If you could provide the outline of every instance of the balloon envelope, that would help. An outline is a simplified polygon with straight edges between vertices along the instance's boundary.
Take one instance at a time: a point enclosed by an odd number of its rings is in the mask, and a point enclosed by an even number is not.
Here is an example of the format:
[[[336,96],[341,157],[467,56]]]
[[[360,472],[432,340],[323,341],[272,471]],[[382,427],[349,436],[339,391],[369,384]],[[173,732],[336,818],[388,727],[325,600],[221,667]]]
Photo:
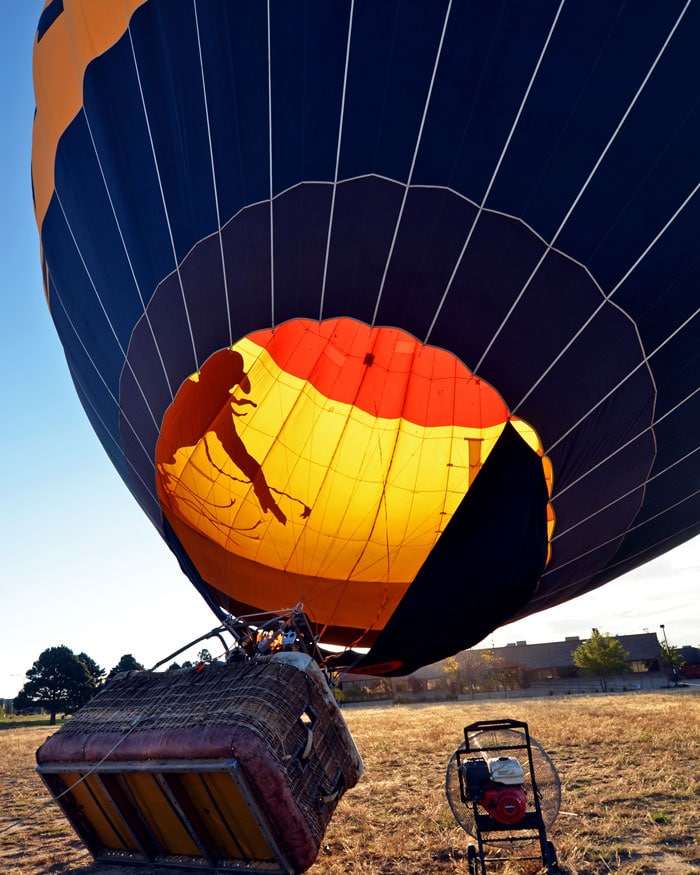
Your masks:
[[[699,533],[697,235],[700,132],[697,4],[388,2],[231,3],[220,0],[47,0],[33,47],[36,101],[32,177],[47,299],[78,394],[99,438],[129,488],[211,607],[239,614],[303,605],[323,643],[371,649],[358,666],[370,673],[403,673],[474,644],[499,625],[582,594]]]

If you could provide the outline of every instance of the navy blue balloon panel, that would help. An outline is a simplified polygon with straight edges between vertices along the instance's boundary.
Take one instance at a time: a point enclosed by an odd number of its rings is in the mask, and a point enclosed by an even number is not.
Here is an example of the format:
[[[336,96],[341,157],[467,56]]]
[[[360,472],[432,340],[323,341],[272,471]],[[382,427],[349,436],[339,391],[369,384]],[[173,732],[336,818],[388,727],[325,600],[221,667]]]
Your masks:
[[[553,2],[281,2],[205,0],[96,0],[81,18],[62,4],[48,4],[37,30],[33,179],[47,298],[81,402],[111,460],[194,584],[216,611],[268,608],[272,598],[302,599],[323,641],[372,648],[363,665],[378,672],[405,671],[476,643],[498,625],[585,593],[700,532],[698,264],[700,113],[699,7],[678,2],[560,4]],[[261,515],[256,533],[280,557],[292,524],[287,502],[302,468],[309,483],[319,474],[313,439],[288,436],[302,401],[285,408],[286,391],[357,424],[372,415],[379,454],[391,422],[407,422],[393,447],[397,460],[416,428],[430,441],[446,427],[462,429],[471,452],[463,486],[455,486],[459,446],[451,444],[444,513],[431,546],[407,571],[397,571],[414,538],[405,523],[402,547],[381,557],[378,532],[392,514],[396,470],[367,476],[384,482],[367,539],[358,538],[358,560],[349,572],[310,555],[324,539],[319,492],[269,576],[237,527],[208,519],[183,522],[168,495],[178,451],[163,451],[169,427],[216,354],[233,347],[247,370],[236,378],[228,434],[261,449],[255,463],[284,481],[274,507],[234,452],[207,488],[207,503],[230,480],[229,506],[246,504],[232,483],[245,481]],[[443,352],[455,360],[454,373],[500,398],[507,413],[498,427],[490,414],[464,419],[458,398],[443,418]],[[322,371],[358,355],[366,372],[354,395]],[[213,466],[216,429],[209,423],[194,444]],[[411,630],[416,621],[445,630],[439,641],[417,641]],[[349,479],[334,466],[356,426],[347,425],[325,478]],[[400,356],[421,349],[410,372],[424,387],[415,396]],[[417,473],[410,503],[418,508],[430,490]],[[389,335],[395,347],[380,381],[376,374]],[[427,349],[440,363],[429,376],[417,362]],[[359,462],[353,502],[365,494]],[[278,433],[273,425],[272,391],[278,391]],[[326,435],[331,423],[308,413]],[[406,402],[394,405],[401,379]],[[425,394],[425,413],[411,412]]]

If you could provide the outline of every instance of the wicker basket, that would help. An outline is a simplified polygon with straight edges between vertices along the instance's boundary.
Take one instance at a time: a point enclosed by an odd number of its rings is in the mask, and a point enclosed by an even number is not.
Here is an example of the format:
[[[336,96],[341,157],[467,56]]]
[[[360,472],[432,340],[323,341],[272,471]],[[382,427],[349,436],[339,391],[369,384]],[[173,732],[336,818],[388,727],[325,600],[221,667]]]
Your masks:
[[[131,672],[118,675],[70,721],[37,750],[38,771],[95,859],[126,863],[263,872],[303,873],[315,860],[328,823],[343,792],[355,785],[362,772],[362,762],[323,675],[309,656],[287,652],[263,660],[165,672]]]

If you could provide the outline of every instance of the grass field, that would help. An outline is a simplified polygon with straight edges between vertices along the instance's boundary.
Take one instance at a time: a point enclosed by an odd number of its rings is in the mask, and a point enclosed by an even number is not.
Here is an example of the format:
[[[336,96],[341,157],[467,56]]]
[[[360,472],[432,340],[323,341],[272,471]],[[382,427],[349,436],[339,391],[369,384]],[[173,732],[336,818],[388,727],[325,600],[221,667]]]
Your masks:
[[[686,690],[549,699],[427,705],[345,708],[344,715],[366,765],[362,781],[341,800],[311,875],[438,875],[442,873],[467,873],[466,848],[470,838],[455,822],[443,792],[447,762],[463,738],[463,726],[476,720],[508,717],[528,722],[532,736],[550,753],[562,780],[562,810],[548,836],[556,846],[562,870],[570,875],[617,872],[629,875],[689,875],[700,872],[700,695]],[[55,806],[42,807],[49,797],[34,770],[34,751],[52,729],[45,727],[23,726],[0,732],[0,871],[5,875],[38,875],[43,872],[104,875],[149,873],[148,869],[95,865]],[[488,869],[506,875],[538,871],[537,865],[510,863]],[[6,827],[26,815],[28,819],[9,831]]]

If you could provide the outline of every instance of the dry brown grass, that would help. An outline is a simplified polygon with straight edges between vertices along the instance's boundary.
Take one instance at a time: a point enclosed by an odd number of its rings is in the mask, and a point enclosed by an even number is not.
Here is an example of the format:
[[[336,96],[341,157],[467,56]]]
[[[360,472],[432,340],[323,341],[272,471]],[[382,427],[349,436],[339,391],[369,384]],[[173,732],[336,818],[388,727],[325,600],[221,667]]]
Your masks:
[[[325,846],[309,875],[433,875],[468,872],[465,855],[468,838],[453,819],[444,794],[445,769],[450,756],[463,739],[463,726],[476,720],[507,717],[528,721],[532,735],[548,750],[562,778],[562,812],[548,835],[556,845],[563,870],[573,875],[594,875],[618,872],[635,875],[700,873],[700,697],[686,690],[558,699],[409,706],[346,708],[345,718],[365,761],[365,774],[358,786],[343,798],[326,835]],[[94,864],[54,805],[9,832],[0,832],[0,871],[5,875],[37,875],[41,873],[125,874],[125,868]],[[48,797],[34,769],[34,752],[49,730],[28,728],[0,731],[0,829],[40,807]],[[495,871],[510,875],[538,870],[511,863]]]

